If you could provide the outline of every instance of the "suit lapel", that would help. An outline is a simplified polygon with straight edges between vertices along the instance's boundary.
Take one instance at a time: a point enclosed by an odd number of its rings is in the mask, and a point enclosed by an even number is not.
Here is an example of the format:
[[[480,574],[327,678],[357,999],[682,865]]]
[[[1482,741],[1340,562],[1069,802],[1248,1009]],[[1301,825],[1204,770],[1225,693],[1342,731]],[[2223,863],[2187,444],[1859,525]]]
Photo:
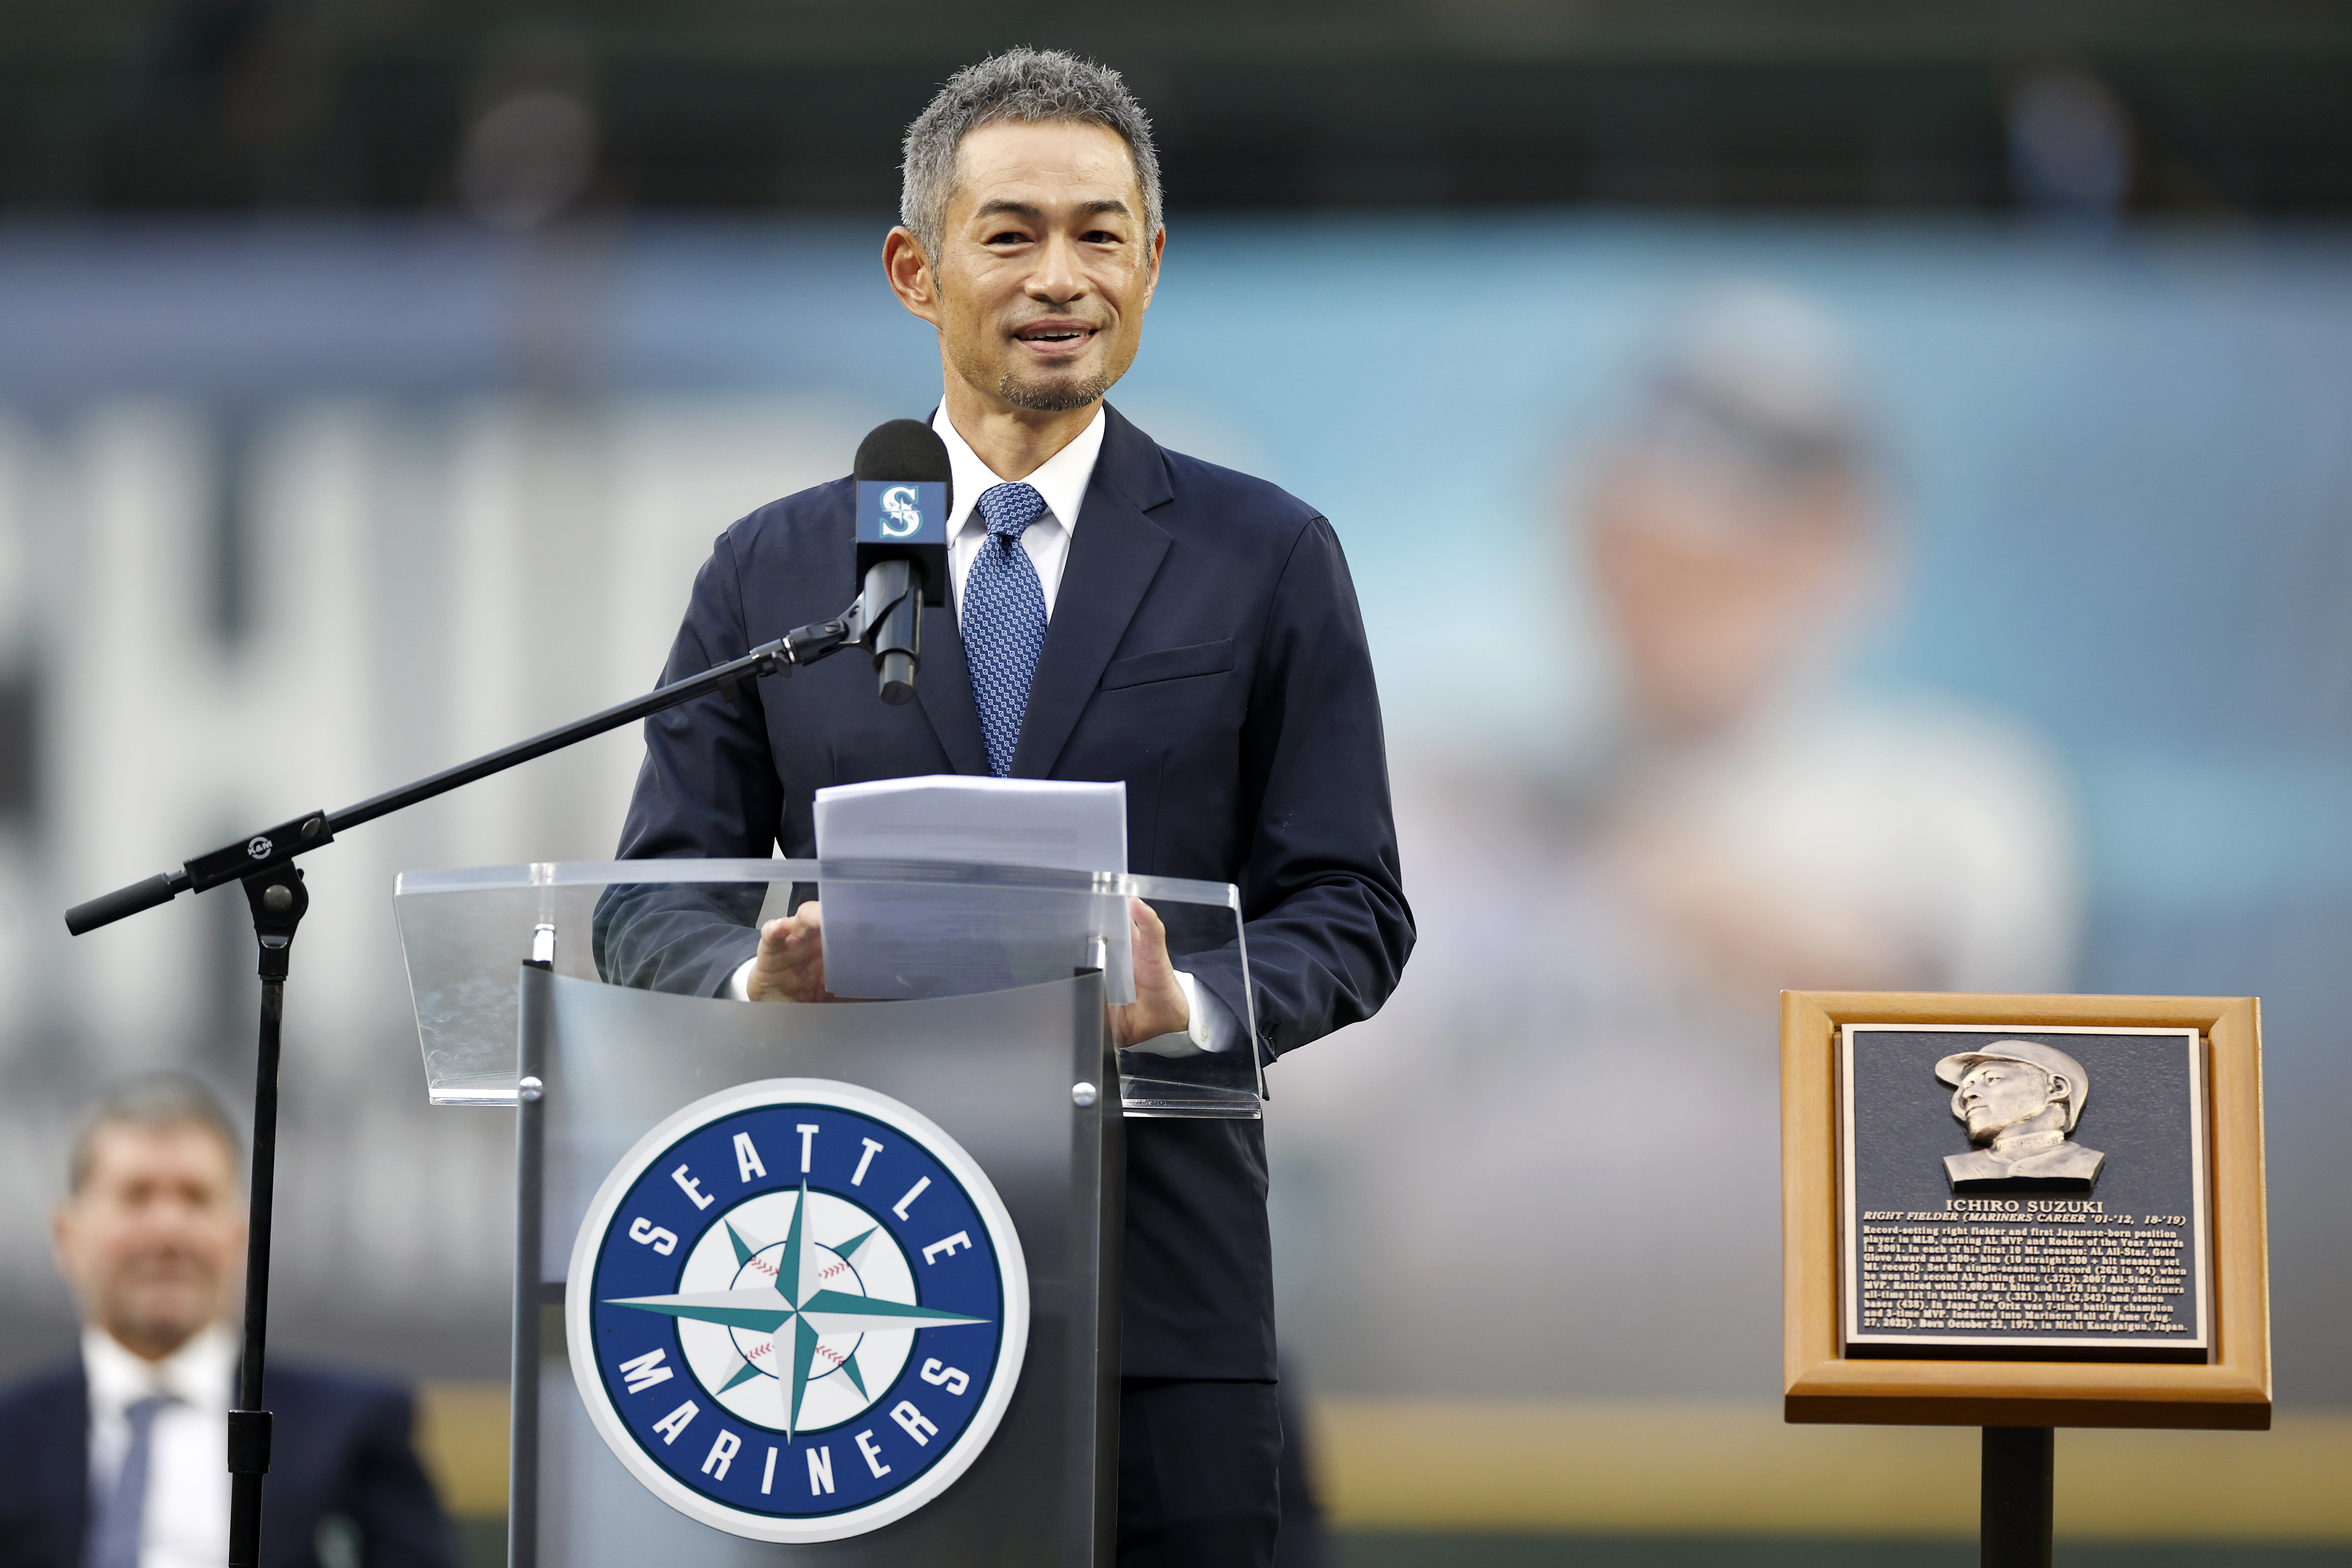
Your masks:
[[[89,1521],[91,1489],[89,1469],[89,1394],[86,1375],[77,1354],[69,1372],[62,1372],[44,1390],[34,1425],[54,1439],[39,1446],[37,1463],[43,1473],[37,1478],[26,1478],[51,1513],[67,1564],[79,1563],[84,1556]]]
[[[1172,496],[1158,446],[1107,405],[1105,437],[1078,520],[1031,689],[1012,769],[1014,777],[1048,777],[1171,545],[1169,534],[1144,513]],[[968,676],[965,681],[966,709],[971,710]]]
[[[979,721],[950,592],[946,605],[921,611],[921,658],[916,683],[917,699],[957,773],[987,776],[989,770],[985,743]]]

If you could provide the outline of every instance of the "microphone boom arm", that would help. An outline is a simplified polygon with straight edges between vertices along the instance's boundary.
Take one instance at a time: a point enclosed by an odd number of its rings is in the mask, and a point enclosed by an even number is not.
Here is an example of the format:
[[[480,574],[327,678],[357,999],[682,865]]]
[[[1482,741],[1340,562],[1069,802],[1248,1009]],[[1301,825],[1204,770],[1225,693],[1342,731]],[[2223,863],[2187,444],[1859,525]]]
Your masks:
[[[64,917],[70,934],[79,935],[171,900],[183,892],[199,892],[275,868],[332,841],[339,833],[715,691],[733,701],[735,689],[744,680],[791,673],[851,647],[868,647],[880,622],[905,599],[902,593],[870,615],[863,596],[835,619],[799,627],[729,662],[552,730],[438,772],[338,811],[310,813],[185,861],[181,868],[131,884],[68,910]],[[919,576],[909,591],[919,595]]]

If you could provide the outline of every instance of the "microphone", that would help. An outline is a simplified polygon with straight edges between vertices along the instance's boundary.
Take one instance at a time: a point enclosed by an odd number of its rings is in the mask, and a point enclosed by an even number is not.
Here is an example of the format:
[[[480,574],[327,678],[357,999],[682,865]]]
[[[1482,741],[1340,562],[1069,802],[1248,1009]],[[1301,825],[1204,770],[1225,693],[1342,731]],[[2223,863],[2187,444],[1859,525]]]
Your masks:
[[[859,445],[854,467],[856,492],[856,569],[861,579],[860,620],[873,657],[882,700],[895,707],[910,700],[919,663],[919,606],[944,605],[950,579],[947,542],[952,497],[951,468],[945,444],[929,425],[914,419],[896,419],[876,427]]]

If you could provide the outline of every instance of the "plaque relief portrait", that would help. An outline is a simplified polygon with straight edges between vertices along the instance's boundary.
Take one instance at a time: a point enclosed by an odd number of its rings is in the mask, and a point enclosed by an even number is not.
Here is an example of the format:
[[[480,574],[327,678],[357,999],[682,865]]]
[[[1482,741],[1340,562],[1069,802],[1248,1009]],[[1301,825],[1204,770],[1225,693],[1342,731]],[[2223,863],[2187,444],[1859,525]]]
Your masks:
[[[1937,1079],[1954,1087],[1950,1114],[1965,1126],[1972,1150],[1944,1159],[1948,1180],[1954,1193],[1988,1190],[2088,1193],[2095,1187],[2106,1155],[2072,1141],[2089,1092],[2088,1073],[2074,1057],[2042,1043],[2011,1039],[1943,1058],[1934,1068]]]

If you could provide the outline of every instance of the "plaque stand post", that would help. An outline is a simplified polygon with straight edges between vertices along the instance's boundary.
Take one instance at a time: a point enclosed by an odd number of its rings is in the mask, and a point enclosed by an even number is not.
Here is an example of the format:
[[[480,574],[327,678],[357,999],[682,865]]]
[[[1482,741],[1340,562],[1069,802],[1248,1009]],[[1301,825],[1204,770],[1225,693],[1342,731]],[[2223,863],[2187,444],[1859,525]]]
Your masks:
[[[1981,1456],[1980,1568],[2053,1568],[2053,1538],[2054,1431],[2048,1426],[1984,1426]]]

